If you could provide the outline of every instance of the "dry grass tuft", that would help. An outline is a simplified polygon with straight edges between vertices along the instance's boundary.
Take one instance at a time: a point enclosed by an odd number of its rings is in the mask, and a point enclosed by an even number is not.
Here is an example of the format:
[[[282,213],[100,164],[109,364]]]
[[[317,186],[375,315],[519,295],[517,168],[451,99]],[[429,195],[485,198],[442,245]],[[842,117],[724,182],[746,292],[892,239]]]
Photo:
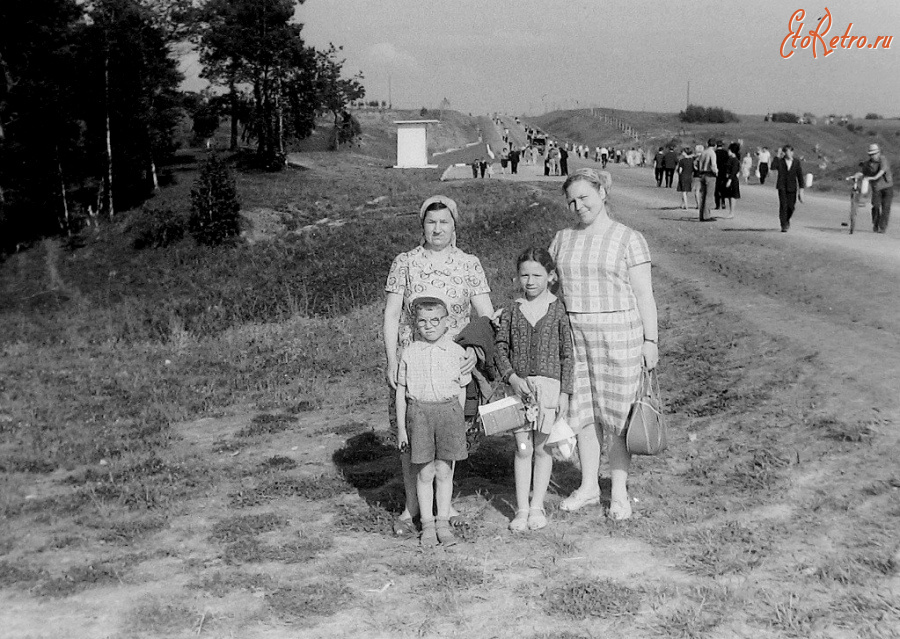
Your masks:
[[[286,430],[296,423],[296,418],[291,416],[285,415],[260,414],[251,419],[251,423],[238,431],[234,436],[245,438],[278,433]]]
[[[233,565],[248,563],[279,562],[287,564],[304,563],[313,559],[319,554],[333,547],[333,541],[332,537],[318,536],[306,537],[304,536],[279,545],[269,544],[252,537],[245,537],[227,545],[223,557],[226,564]]]
[[[639,592],[612,580],[596,580],[579,577],[548,589],[541,598],[546,614],[561,616],[576,620],[581,620],[593,617],[604,619],[612,617],[623,617],[636,615],[641,605],[641,596]]]
[[[327,500],[350,491],[351,487],[341,479],[331,474],[325,474],[315,477],[280,477],[264,480],[257,487],[239,490],[231,495],[230,503],[235,508],[246,508],[260,505],[284,498],[296,497],[311,501],[320,501]]]
[[[211,574],[195,579],[188,584],[189,588],[203,591],[214,597],[222,598],[236,591],[264,592],[274,590],[272,578],[264,574],[248,573],[233,569],[215,571]]]
[[[378,503],[366,507],[354,506],[341,506],[335,518],[335,524],[339,529],[352,532],[387,535],[393,535],[392,527],[394,516]]]
[[[222,543],[228,543],[237,541],[263,533],[280,529],[287,526],[288,522],[285,518],[274,513],[263,513],[251,515],[234,516],[218,522],[210,535],[210,540]]]
[[[302,586],[290,586],[280,588],[266,595],[266,600],[272,611],[279,616],[289,621],[298,620],[307,620],[313,617],[330,616],[345,608],[351,599],[351,592],[345,585],[333,584],[310,584]]]

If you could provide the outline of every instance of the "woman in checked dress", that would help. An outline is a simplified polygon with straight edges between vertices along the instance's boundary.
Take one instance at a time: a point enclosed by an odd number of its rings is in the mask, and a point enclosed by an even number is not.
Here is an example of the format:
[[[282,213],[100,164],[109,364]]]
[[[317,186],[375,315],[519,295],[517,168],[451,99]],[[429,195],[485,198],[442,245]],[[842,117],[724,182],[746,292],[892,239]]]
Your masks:
[[[646,241],[640,233],[612,220],[608,215],[607,204],[611,180],[609,173],[588,168],[578,170],[565,181],[563,188],[569,209],[576,217],[577,225],[557,233],[549,250],[556,263],[563,297],[570,321],[575,347],[574,389],[569,408],[569,423],[577,434],[582,476],[581,486],[561,503],[560,509],[571,511],[600,502],[599,473],[602,432],[610,435],[609,457],[612,483],[609,516],[616,520],[628,519],[632,512],[627,490],[627,478],[631,457],[626,448],[624,433],[626,418],[639,386],[642,366],[653,369],[658,363],[658,338],[657,311],[652,289],[650,255]]]

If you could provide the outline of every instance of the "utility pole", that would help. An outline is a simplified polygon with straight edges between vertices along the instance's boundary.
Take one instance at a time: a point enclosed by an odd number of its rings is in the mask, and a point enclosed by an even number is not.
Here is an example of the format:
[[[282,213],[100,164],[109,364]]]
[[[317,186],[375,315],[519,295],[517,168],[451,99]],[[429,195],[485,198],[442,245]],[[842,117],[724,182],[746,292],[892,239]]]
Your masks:
[[[687,84],[687,97],[686,108],[690,106],[690,82],[688,79]]]
[[[389,74],[388,81],[388,93],[389,97],[388,102],[388,108],[392,110],[392,79],[391,74]]]

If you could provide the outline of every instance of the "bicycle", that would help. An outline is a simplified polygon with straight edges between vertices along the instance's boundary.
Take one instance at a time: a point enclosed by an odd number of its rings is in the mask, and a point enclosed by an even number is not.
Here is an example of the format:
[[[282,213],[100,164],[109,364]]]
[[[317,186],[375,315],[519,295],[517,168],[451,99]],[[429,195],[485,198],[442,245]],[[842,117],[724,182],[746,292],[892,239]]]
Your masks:
[[[867,184],[864,185],[866,178],[858,173],[844,179],[852,182],[850,205],[850,210],[849,233],[853,234],[855,229],[856,215],[862,198],[868,191]]]

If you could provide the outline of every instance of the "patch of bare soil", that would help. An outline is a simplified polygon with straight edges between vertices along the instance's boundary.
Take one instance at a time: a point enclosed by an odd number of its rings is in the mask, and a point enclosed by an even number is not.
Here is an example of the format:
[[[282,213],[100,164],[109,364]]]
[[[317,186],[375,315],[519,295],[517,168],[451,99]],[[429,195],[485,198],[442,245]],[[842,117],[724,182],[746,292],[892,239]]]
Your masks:
[[[205,471],[189,478],[194,487],[162,510],[134,510],[132,518],[117,520],[65,473],[11,477],[6,504],[19,510],[0,535],[0,626],[9,637],[607,637],[897,637],[900,626],[900,556],[900,473],[896,464],[898,388],[886,353],[897,353],[897,299],[869,294],[872,265],[864,257],[838,259],[804,236],[739,232],[663,219],[664,198],[622,182],[619,217],[646,234],[655,255],[654,282],[660,314],[662,358],[660,377],[670,416],[671,448],[661,457],[635,458],[630,488],[636,516],[618,524],[602,516],[609,499],[609,480],[602,478],[604,504],[575,513],[558,511],[558,501],[577,485],[579,470],[569,462],[556,462],[546,530],[515,536],[506,529],[514,504],[511,438],[489,438],[457,470],[455,504],[465,517],[458,545],[426,552],[412,539],[395,539],[390,525],[402,502],[402,487],[383,402],[270,414],[235,407],[228,416],[179,425],[180,444],[146,472],[170,472],[180,482],[193,459]],[[74,519],[65,501],[76,497],[87,502]],[[113,485],[98,473],[90,486]],[[336,379],[335,394],[353,394]]]

